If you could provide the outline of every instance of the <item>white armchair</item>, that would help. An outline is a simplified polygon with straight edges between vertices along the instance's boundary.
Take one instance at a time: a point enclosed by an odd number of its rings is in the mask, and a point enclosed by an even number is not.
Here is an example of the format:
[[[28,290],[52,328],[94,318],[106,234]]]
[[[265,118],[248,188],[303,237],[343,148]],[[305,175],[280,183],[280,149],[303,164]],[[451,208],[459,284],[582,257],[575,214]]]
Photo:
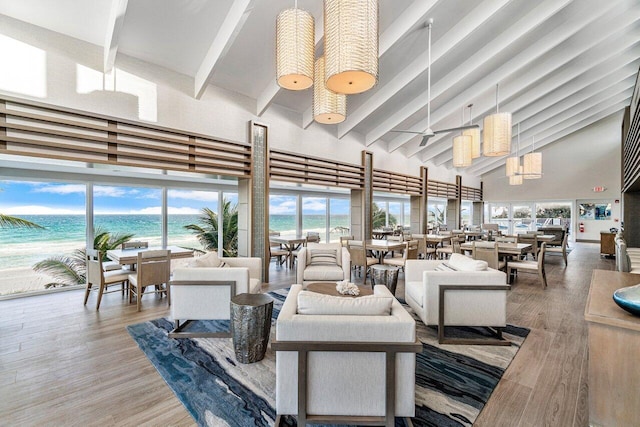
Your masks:
[[[261,289],[262,260],[258,258],[218,258],[217,253],[213,252],[195,259],[188,268],[178,268],[174,270],[171,283],[171,315],[175,323],[175,329],[169,333],[169,337],[175,338],[184,337],[231,337],[229,330],[218,332],[188,332],[184,330],[192,320],[230,320],[230,298],[241,293],[259,293]]]
[[[506,293],[510,288],[506,283],[506,276],[504,272],[488,268],[485,261],[477,260],[458,254],[453,254],[446,265],[456,270],[447,270],[442,261],[422,260],[408,260],[405,269],[405,301],[419,316],[426,325],[438,325],[439,343],[462,344],[486,344],[509,345],[509,342],[502,339],[501,331],[506,325]],[[481,326],[495,328],[497,339],[486,339],[479,340],[447,338],[444,333],[444,326]]]
[[[292,285],[278,317],[276,327],[276,341],[271,344],[276,353],[276,427],[282,415],[298,415],[298,426],[312,421],[330,424],[343,424],[356,418],[361,423],[373,420],[388,426],[394,426],[394,417],[413,417],[415,410],[415,353],[422,351],[422,344],[416,341],[415,320],[391,294],[385,286],[377,285],[372,296],[354,298],[330,296],[304,291],[301,285]],[[395,366],[387,376],[385,366]]]
[[[296,283],[303,285],[306,289],[306,284],[314,282],[331,282],[336,281],[349,280],[351,276],[351,261],[349,251],[338,243],[326,244],[312,243],[308,243],[307,247],[302,248],[298,254],[298,261],[296,273]]]

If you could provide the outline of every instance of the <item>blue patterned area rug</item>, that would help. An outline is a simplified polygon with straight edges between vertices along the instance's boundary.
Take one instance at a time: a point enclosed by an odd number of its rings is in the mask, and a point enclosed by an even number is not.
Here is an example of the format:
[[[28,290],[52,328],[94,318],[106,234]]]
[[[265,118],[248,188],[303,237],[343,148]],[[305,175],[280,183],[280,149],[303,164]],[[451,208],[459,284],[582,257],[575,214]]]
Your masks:
[[[174,325],[166,319],[158,319],[126,327],[130,334],[199,425],[240,427],[257,426],[273,426],[275,418],[275,353],[269,348],[263,361],[251,364],[241,364],[236,361],[231,339],[169,339],[166,334]],[[417,318],[417,336],[423,344],[423,352],[417,355],[416,378],[416,415],[413,419],[414,426],[471,426],[475,420],[527,336],[529,329],[509,326],[503,335],[512,342],[512,346],[482,346],[438,345],[436,328],[427,327]],[[274,298],[273,327],[287,293],[286,289],[268,293]],[[447,335],[477,337],[482,331],[469,328],[447,328]],[[228,330],[228,321],[199,322],[199,326],[207,330]],[[295,427],[295,419],[287,416],[284,424]],[[403,423],[399,418],[395,424],[402,427]],[[274,339],[275,326],[271,330]]]

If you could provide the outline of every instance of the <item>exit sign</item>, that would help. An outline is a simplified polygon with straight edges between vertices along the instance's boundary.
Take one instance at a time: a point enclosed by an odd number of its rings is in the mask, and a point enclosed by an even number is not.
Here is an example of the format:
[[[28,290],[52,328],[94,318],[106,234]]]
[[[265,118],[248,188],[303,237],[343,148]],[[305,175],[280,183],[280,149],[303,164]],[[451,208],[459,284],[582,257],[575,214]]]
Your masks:
[[[602,192],[606,191],[606,187],[602,186],[595,186],[597,187],[593,187],[593,192]]]

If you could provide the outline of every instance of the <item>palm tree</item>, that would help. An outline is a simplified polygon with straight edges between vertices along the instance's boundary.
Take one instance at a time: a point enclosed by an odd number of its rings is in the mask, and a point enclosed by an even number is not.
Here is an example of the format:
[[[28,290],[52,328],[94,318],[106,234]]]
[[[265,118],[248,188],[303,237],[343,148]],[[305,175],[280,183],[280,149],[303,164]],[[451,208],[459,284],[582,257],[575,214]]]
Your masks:
[[[205,250],[218,250],[218,215],[210,209],[206,207],[202,209],[198,224],[193,224],[185,225],[184,228],[194,233]],[[232,206],[230,201],[224,199],[222,203],[223,250],[223,255],[229,257],[233,257],[237,256],[238,248],[238,216],[237,205]]]
[[[37,272],[44,273],[55,278],[56,281],[45,284],[45,288],[71,286],[86,283],[86,248],[74,250],[70,255],[55,256],[41,261],[33,265],[33,269]],[[135,235],[118,233],[112,235],[108,231],[104,230],[98,229],[94,237],[94,248],[104,254],[108,250],[119,248],[125,242],[130,240]]]
[[[372,229],[379,229],[386,226],[386,215],[385,211],[381,210],[379,206],[375,202],[372,206]],[[389,214],[389,226],[395,226],[397,223],[397,219],[391,214]]]
[[[40,225],[24,219],[7,215],[5,215],[0,213],[0,228],[28,228],[45,229],[41,226]]]

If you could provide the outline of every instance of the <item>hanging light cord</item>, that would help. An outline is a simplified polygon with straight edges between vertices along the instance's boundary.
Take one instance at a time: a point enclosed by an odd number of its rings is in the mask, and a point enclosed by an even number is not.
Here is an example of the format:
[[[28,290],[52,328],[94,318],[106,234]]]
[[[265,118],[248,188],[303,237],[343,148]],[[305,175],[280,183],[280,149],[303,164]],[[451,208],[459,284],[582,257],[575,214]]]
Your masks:
[[[499,84],[496,84],[496,113],[499,113],[499,103],[498,105],[499,99]]]
[[[532,154],[535,150],[535,136],[533,136],[532,139],[533,139],[532,148]]]
[[[473,116],[472,115],[472,110],[473,104],[469,104],[468,106],[469,110],[469,125],[473,124],[472,123]]]

